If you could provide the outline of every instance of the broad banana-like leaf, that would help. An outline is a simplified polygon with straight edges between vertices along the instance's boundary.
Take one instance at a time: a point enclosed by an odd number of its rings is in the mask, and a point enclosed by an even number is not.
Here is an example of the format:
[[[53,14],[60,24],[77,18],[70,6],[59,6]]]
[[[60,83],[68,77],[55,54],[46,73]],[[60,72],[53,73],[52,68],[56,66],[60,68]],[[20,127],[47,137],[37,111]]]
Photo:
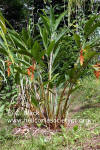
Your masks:
[[[31,48],[31,53],[34,59],[39,62],[41,58],[40,54],[41,52],[41,48],[40,44],[36,41],[35,42],[32,49]]]
[[[89,49],[87,53],[86,53],[84,57],[85,57],[85,60],[86,62],[93,58],[96,54],[96,51],[91,51],[91,49]]]
[[[81,45],[80,36],[78,34],[74,34],[74,38],[76,43],[79,48],[81,47]]]
[[[88,32],[85,36],[86,40],[99,26],[100,28],[100,22],[97,23],[95,23],[92,27],[91,26]]]
[[[85,25],[84,30],[84,36],[86,40],[90,34],[94,32],[97,27],[100,27],[100,21],[98,19],[100,16],[99,15],[95,15],[89,19]]]
[[[97,15],[95,15],[89,19],[86,23],[84,28],[84,32],[86,35],[89,29],[92,25],[97,17]]]

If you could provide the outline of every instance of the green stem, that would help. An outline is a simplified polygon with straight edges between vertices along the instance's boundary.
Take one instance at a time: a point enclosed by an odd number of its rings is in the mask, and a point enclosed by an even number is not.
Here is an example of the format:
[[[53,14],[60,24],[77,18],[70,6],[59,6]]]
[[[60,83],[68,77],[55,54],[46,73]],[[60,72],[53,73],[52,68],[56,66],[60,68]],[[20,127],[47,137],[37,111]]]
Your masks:
[[[71,92],[71,91],[73,87],[73,85],[70,85],[70,86],[66,99],[63,111],[61,117],[61,119],[65,119],[66,116],[67,106]]]
[[[65,93],[65,91],[69,83],[67,82],[65,85],[65,86],[61,94],[60,99],[58,104],[57,115],[56,113],[56,118],[58,118],[59,114],[60,108],[63,98],[63,97]]]
[[[49,105],[52,100],[52,93],[50,91],[50,85],[49,84],[51,83],[48,83],[47,94],[47,100],[48,112],[48,116],[50,119],[50,105]],[[49,71],[49,77],[48,81],[50,82],[52,77],[52,64],[53,56],[53,52],[51,52],[50,56],[50,60],[48,65]]]

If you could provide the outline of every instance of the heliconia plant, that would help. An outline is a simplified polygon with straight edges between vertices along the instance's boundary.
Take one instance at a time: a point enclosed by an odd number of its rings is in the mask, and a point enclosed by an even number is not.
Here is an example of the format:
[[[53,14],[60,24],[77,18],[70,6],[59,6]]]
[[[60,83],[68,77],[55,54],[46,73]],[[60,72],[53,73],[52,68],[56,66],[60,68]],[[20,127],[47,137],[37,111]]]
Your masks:
[[[37,25],[39,33],[39,36],[35,38],[32,38],[31,33],[28,28],[27,30],[23,29],[21,33],[19,33],[12,29],[7,29],[5,25],[1,28],[0,33],[2,40],[0,43],[0,51],[6,56],[7,60],[8,72],[9,77],[11,72],[15,78],[16,84],[20,85],[21,94],[25,96],[23,101],[28,101],[30,105],[30,109],[39,113],[38,119],[46,119],[43,123],[52,128],[57,128],[62,124],[66,124],[66,113],[70,105],[70,97],[74,91],[78,88],[77,82],[84,73],[86,68],[93,57],[98,54],[96,51],[100,42],[98,45],[98,39],[91,39],[90,37],[94,32],[100,25],[99,15],[94,15],[86,24],[84,28],[84,36],[74,33],[73,38],[76,42],[77,47],[79,50],[79,55],[75,63],[73,68],[71,68],[66,76],[65,80],[59,85],[56,84],[56,81],[59,76],[59,71],[55,73],[55,70],[58,64],[56,64],[55,60],[60,50],[61,42],[64,35],[66,35],[69,30],[67,27],[64,27],[62,31],[59,32],[59,26],[61,21],[66,14],[66,12],[62,13],[56,20],[53,7],[50,10],[50,16],[47,15],[45,11],[43,11],[43,15],[40,15],[39,21]],[[38,116],[33,115],[33,119]],[[47,120],[53,120],[50,122]],[[58,119],[61,122],[57,122]],[[23,93],[24,90],[24,95]]]

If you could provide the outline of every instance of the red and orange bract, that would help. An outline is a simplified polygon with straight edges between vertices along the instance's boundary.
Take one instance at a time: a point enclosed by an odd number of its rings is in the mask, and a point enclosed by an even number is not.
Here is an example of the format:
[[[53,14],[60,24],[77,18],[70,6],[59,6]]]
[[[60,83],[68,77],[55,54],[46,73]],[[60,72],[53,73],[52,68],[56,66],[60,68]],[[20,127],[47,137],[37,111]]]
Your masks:
[[[7,64],[8,69],[7,67],[8,78],[10,75],[10,65],[13,63],[8,60],[4,62],[8,63]]]
[[[94,73],[97,79],[99,79],[100,73],[100,71],[94,71]]]
[[[94,73],[97,79],[99,79],[100,75],[100,64],[98,63],[92,66],[98,70],[95,70]]]
[[[31,76],[31,80],[35,79],[34,78],[34,71],[36,67],[36,65],[34,61],[33,65],[30,66],[27,70],[28,77],[29,76]]]
[[[86,52],[86,50],[81,48],[80,55],[80,61],[81,67],[83,65],[84,61],[83,51],[84,52]]]

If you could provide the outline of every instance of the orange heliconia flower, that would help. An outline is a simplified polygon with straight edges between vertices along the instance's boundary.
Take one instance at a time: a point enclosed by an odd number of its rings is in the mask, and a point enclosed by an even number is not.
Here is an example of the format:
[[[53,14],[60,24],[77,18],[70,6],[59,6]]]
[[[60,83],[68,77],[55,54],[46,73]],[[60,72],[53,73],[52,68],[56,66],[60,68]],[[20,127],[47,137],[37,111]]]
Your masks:
[[[84,61],[83,50],[81,48],[80,55],[80,63],[82,67]]]
[[[81,49],[80,54],[80,61],[81,67],[83,65],[84,61],[84,59],[83,52],[87,52],[86,51],[85,49]]]
[[[31,75],[31,80],[35,79],[34,78],[34,74]]]
[[[9,78],[10,74],[10,66],[7,70],[8,76]]]
[[[100,74],[100,70],[98,71],[94,71],[94,73],[97,79],[99,79]]]
[[[31,73],[29,68],[28,67],[27,72],[27,73],[29,77]]]
[[[97,63],[94,65],[93,66],[95,70],[94,73],[97,79],[99,79],[100,73],[100,64],[98,63]]]
[[[7,67],[8,78],[10,75],[10,65],[13,63],[8,60],[4,62],[8,63],[7,64],[8,69]]]
[[[32,81],[34,78],[34,71],[36,67],[36,65],[34,61],[33,65],[30,66],[27,70],[28,77],[29,76],[30,76]]]

